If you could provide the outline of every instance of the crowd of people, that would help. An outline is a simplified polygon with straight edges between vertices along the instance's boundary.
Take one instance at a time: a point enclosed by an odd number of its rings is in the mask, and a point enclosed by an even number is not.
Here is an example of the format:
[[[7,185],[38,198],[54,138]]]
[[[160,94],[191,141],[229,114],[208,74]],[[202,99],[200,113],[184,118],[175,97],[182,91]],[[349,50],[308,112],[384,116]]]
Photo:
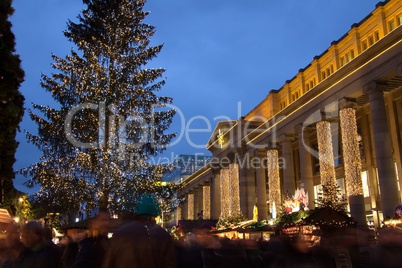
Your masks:
[[[52,231],[48,228],[44,228],[40,222],[34,221],[28,222],[21,227],[14,223],[9,224],[6,233],[6,238],[0,241],[0,268],[18,267],[65,268],[103,268],[141,267],[152,268],[211,268],[220,267],[243,268],[272,267],[276,268],[293,267],[402,267],[402,244],[401,235],[396,233],[394,229],[388,228],[382,228],[378,241],[370,246],[361,238],[354,241],[347,232],[342,235],[337,234],[323,242],[320,246],[310,247],[301,236],[288,237],[284,236],[273,236],[267,241],[261,240],[220,238],[211,234],[209,228],[198,228],[176,240],[164,229],[154,222],[159,210],[146,201],[146,206],[138,209],[138,214],[135,220],[119,227],[113,231],[113,236],[109,239],[110,225],[109,215],[105,212],[100,212],[91,222],[91,228],[96,230],[96,235],[89,236],[87,232],[80,233],[72,237],[64,236],[56,246],[52,241]],[[345,249],[337,257],[335,248]],[[364,251],[361,245],[366,244]]]

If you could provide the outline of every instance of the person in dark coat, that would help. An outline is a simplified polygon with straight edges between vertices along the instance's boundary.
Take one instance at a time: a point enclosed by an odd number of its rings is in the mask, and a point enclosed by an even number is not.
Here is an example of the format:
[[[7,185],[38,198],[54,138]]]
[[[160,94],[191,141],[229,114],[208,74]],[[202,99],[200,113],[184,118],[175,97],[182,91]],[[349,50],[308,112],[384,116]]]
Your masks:
[[[36,221],[30,221],[24,225],[21,230],[21,240],[24,246],[30,250],[29,255],[29,267],[34,267],[51,268],[58,267],[59,263],[58,253],[52,245],[48,243],[45,238],[44,229],[40,223]]]
[[[147,268],[171,268],[176,267],[176,261],[173,242],[169,233],[165,230],[155,223],[155,217],[160,214],[160,209],[155,197],[152,195],[143,195],[136,207],[136,212],[137,216],[136,220],[121,227],[115,231],[111,240],[111,245],[107,253],[103,268],[114,268],[133,267],[138,268],[142,267]]]
[[[107,235],[110,227],[110,218],[108,213],[104,211],[100,211],[98,215],[91,221],[91,228],[92,233],[97,232],[97,236],[88,237],[84,238],[80,241],[78,241],[78,252],[76,256],[74,267],[77,268],[101,268],[104,260],[104,257],[109,245],[109,240]]]

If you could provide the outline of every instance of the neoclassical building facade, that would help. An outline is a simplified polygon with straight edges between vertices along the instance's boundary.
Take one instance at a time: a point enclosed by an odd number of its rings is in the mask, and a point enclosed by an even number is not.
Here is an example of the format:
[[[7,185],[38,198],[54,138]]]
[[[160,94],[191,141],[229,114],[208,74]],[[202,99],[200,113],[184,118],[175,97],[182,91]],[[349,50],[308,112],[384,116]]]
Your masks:
[[[324,190],[336,188],[338,197],[347,200],[349,213],[362,225],[369,223],[379,226],[384,218],[393,216],[395,207],[401,203],[402,176],[401,153],[402,141],[402,1],[390,0],[376,4],[375,10],[360,22],[352,25],[350,30],[338,40],[332,42],[331,46],[277,90],[271,90],[264,100],[243,117],[236,120],[219,122],[206,145],[213,155],[212,161],[184,180],[179,195],[187,199],[178,209],[178,218],[193,219],[203,210],[203,218],[217,219],[221,216],[230,216],[240,212],[250,220],[253,216],[254,206],[258,207],[258,218],[263,219],[274,217],[286,196],[293,196],[301,187],[308,198],[304,206],[313,210],[320,195],[325,199],[334,198]]]

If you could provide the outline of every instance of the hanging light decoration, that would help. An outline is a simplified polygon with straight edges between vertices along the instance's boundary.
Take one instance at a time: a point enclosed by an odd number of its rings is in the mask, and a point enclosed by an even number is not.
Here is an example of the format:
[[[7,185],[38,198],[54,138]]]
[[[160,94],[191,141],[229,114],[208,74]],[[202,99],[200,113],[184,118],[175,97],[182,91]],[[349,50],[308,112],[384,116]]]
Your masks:
[[[361,175],[361,163],[358,140],[357,126],[355,110],[352,108],[346,108],[341,110],[340,111],[340,119],[343,151],[343,155],[345,174],[345,179],[348,197],[349,196],[363,195],[363,189]]]
[[[280,201],[281,196],[280,187],[279,165],[278,152],[277,150],[269,150],[268,149],[267,154],[268,179],[269,189],[270,210],[274,219],[276,218],[276,213],[281,202]]]
[[[230,187],[230,213],[228,213],[232,216],[236,215],[240,213],[240,199],[239,178],[239,167],[237,163],[233,163],[229,165],[229,169]]]
[[[180,204],[177,208],[176,213],[177,213],[176,218],[177,216],[177,222],[182,219],[181,207]]]
[[[230,214],[230,186],[229,169],[221,169],[220,172],[220,178],[221,198],[221,216],[224,217],[228,217]]]
[[[194,220],[194,195],[195,194],[192,193],[188,194],[187,200],[188,208],[188,217],[186,217],[190,220]]]
[[[203,188],[203,219],[210,219],[210,186],[208,185],[204,185]]]
[[[322,202],[326,204],[334,204],[338,203],[336,184],[336,179],[334,161],[333,150],[332,145],[331,124],[327,121],[321,121],[316,124],[317,130],[318,148],[319,152],[320,174],[321,182],[323,189],[323,193]]]

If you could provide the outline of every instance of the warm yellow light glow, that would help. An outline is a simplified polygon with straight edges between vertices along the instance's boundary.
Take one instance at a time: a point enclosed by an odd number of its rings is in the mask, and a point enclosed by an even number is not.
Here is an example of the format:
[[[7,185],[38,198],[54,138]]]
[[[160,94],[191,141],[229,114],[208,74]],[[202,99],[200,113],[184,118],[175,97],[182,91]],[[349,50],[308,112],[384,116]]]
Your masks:
[[[23,198],[21,197],[18,199],[19,203],[22,203],[23,202]]]
[[[192,193],[188,194],[187,199],[188,210],[188,214],[187,216],[188,220],[194,220],[194,195],[195,194]]]
[[[210,186],[208,185],[204,185],[203,188],[203,219],[210,219]]]
[[[361,175],[361,161],[358,142],[358,138],[356,118],[355,110],[352,108],[346,108],[341,110],[340,111],[340,120],[342,140],[343,155],[345,175],[345,179],[347,191],[347,195],[350,196],[363,195],[363,189]]]
[[[357,68],[350,72],[341,79],[340,79],[319,93],[314,97],[310,99],[302,104],[298,103],[298,106],[292,108],[286,116],[280,117],[279,116],[282,111],[278,112],[250,132],[242,138],[242,141],[246,139],[255,132],[259,131],[259,134],[253,138],[248,140],[246,144],[248,145],[266,133],[273,130],[278,127],[276,126],[287,119],[287,118],[296,113],[323,95],[331,90],[339,84],[341,84],[347,79],[364,68],[372,62],[390,50],[401,45],[402,40],[399,41],[380,53],[374,56],[368,60],[363,64]],[[273,118],[281,118],[278,120],[276,120],[274,124],[270,124],[269,127],[261,131],[260,128],[267,125]],[[358,57],[354,58],[357,59]]]
[[[239,167],[237,163],[233,163],[229,165],[229,169],[230,187],[230,200],[231,204],[230,209],[230,215],[233,216],[239,214],[241,210],[240,209],[240,199],[239,178]]]
[[[333,204],[337,203],[336,179],[332,143],[331,124],[327,121],[321,121],[316,124],[317,130],[317,135],[319,155],[320,171],[321,185],[327,189],[327,191],[323,191],[323,203],[327,203],[328,201]]]
[[[267,153],[268,181],[269,189],[269,193],[270,209],[273,218],[276,218],[276,212],[281,203],[280,180],[279,172],[279,168],[278,151],[276,150],[268,150]]]
[[[178,206],[176,211],[177,215],[177,221],[178,221],[182,219],[181,206]]]
[[[229,170],[227,169],[221,169],[220,172],[220,178],[221,198],[221,216],[224,217],[228,217],[230,214],[230,185]]]
[[[221,217],[225,217],[237,215],[240,211],[240,201],[239,178],[239,168],[237,163],[230,164],[228,169],[221,169],[220,173],[221,177],[220,176],[221,194]]]
[[[13,219],[15,223],[19,223],[20,219],[19,217],[14,217]]]
[[[234,125],[227,130],[223,133],[221,134],[223,138],[227,133],[228,133],[234,128],[238,125],[238,121],[235,121]],[[206,146],[206,149],[208,149],[212,147],[215,143],[218,143],[218,139],[216,139],[213,143],[208,146]],[[230,121],[232,122],[235,120]]]

